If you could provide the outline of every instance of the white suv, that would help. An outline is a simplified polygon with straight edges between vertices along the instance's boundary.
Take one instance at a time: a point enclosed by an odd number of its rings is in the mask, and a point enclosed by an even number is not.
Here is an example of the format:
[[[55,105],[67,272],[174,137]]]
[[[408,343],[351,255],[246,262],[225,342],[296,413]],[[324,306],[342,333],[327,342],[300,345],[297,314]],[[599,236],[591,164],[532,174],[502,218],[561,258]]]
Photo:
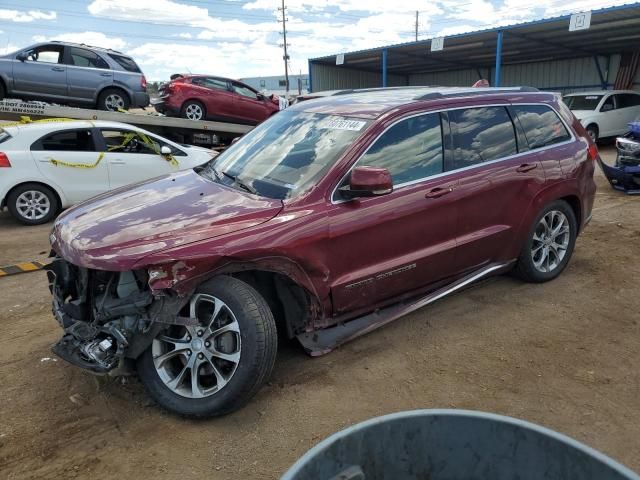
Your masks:
[[[618,90],[602,90],[569,94],[563,97],[565,102],[580,121],[595,142],[600,138],[622,135],[629,131],[628,123],[640,119],[640,93],[634,91]]]

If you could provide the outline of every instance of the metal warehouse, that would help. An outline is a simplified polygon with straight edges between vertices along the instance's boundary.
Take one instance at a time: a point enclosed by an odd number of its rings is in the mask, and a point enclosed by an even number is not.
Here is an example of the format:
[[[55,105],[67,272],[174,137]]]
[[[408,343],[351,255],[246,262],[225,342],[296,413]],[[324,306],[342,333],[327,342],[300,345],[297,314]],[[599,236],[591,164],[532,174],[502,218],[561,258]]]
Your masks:
[[[565,92],[589,89],[640,89],[640,75],[638,71],[640,56],[640,3],[625,5],[462,34],[328,56],[309,60],[309,89],[313,91],[394,86],[432,85],[455,86],[469,86],[480,79],[488,79],[493,86],[531,85],[541,89]]]

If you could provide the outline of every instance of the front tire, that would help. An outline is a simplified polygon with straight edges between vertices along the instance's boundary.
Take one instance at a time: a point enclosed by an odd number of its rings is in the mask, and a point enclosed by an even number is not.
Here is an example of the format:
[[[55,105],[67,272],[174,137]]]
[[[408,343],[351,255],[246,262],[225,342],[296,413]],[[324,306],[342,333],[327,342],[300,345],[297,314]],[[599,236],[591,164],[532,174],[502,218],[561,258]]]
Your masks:
[[[11,191],[7,198],[7,205],[10,212],[15,219],[26,225],[38,225],[46,223],[52,220],[56,215],[60,207],[58,199],[54,192],[49,188],[43,185],[34,183],[27,183],[18,187]]]
[[[534,221],[528,235],[527,240],[519,256],[515,272],[524,281],[536,283],[541,283],[554,279],[564,270],[570,259],[574,248],[577,235],[577,222],[572,207],[564,201],[558,200],[547,205],[538,215]]]
[[[225,415],[242,407],[253,397],[269,376],[274,366],[277,349],[277,335],[275,321],[267,303],[259,293],[246,283],[230,276],[218,276],[203,284],[197,289],[186,307],[189,316],[199,321],[200,327],[171,326],[158,334],[151,345],[138,359],[137,366],[139,375],[150,396],[160,405],[168,410],[185,416],[204,417]]]

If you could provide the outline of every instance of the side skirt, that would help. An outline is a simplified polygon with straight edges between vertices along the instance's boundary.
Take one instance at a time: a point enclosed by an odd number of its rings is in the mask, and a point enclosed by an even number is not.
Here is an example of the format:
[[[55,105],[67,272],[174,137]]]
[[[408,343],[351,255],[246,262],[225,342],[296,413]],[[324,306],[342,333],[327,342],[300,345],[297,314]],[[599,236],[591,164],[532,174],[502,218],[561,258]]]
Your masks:
[[[400,317],[419,309],[461,289],[485,277],[505,272],[514,264],[515,260],[504,263],[493,263],[485,266],[423,297],[398,303],[381,309],[341,324],[313,332],[308,332],[298,335],[298,339],[307,353],[312,356],[318,356],[328,353],[335,348],[340,345],[383,326]]]

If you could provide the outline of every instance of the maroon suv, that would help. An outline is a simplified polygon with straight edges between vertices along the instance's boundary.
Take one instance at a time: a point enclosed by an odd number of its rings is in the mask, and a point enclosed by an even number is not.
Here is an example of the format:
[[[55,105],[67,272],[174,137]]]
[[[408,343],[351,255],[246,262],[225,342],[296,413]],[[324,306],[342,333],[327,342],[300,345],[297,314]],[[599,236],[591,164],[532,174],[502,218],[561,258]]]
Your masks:
[[[173,75],[171,81],[159,89],[159,97],[152,100],[152,104],[158,112],[173,116],[180,116],[192,120],[212,120],[229,121],[252,124],[257,124],[279,111],[279,99],[275,96],[265,96],[244,83],[234,80],[221,77],[202,75]]]
[[[524,281],[543,282],[555,278],[568,264],[577,236],[590,219],[595,189],[593,174],[598,152],[590,138],[558,96],[528,88],[494,89],[419,88],[362,92],[308,101],[289,108],[253,130],[204,168],[177,173],[103,195],[66,211],[56,222],[50,237],[56,256],[49,268],[54,314],[66,333],[53,350],[62,358],[97,373],[119,373],[133,362],[150,395],[162,406],[182,414],[198,416],[226,414],[244,405],[268,378],[276,356],[278,336],[297,338],[310,355],[320,354],[489,275],[514,270]]]

